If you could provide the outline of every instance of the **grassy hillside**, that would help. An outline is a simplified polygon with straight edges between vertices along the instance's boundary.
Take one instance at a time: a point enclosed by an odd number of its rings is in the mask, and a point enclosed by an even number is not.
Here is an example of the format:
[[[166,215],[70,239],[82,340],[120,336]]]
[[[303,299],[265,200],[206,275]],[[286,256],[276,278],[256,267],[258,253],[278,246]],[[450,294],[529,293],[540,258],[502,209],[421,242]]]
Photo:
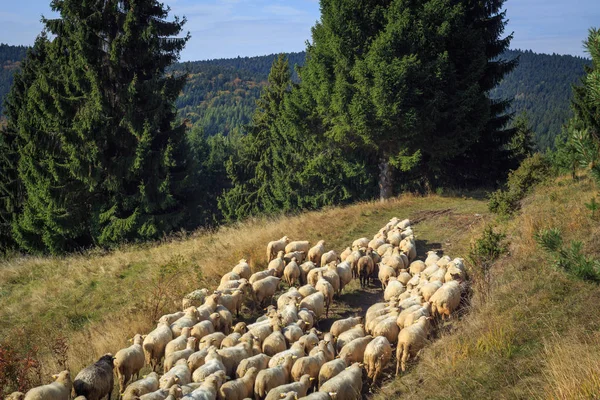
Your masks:
[[[372,202],[270,220],[256,220],[221,228],[215,232],[198,232],[189,237],[178,238],[154,245],[124,247],[120,250],[106,254],[92,252],[63,258],[19,258],[0,263],[0,320],[0,346],[7,346],[41,360],[41,377],[45,381],[65,365],[75,372],[106,352],[115,352],[126,345],[126,339],[139,332],[149,332],[158,316],[179,309],[182,295],[198,287],[216,287],[220,277],[244,256],[256,270],[265,268],[265,243],[285,235],[314,242],[324,238],[328,247],[341,251],[358,237],[374,235],[392,216],[407,217],[417,222],[418,249],[423,254],[427,249],[441,248],[453,255],[465,254],[472,233],[479,229],[486,213],[486,202],[474,198],[452,197],[415,197],[407,195],[384,204]]]

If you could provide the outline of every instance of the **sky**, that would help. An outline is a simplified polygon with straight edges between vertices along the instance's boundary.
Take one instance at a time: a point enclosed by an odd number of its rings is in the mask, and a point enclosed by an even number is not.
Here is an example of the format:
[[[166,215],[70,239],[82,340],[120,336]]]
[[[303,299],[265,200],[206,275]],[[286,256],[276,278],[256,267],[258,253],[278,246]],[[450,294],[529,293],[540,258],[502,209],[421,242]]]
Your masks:
[[[311,34],[310,29],[319,18],[319,0],[162,0],[172,8],[172,15],[186,16],[188,21],[186,28],[192,36],[181,56],[182,61],[263,55],[281,52],[295,52],[304,50]],[[600,0],[507,0],[505,6],[509,22],[505,33],[515,32],[511,48],[528,49],[541,53],[553,53],[586,56],[582,44],[590,27],[600,25]],[[53,17],[48,0],[0,0],[0,43],[31,45],[42,28],[40,16]]]

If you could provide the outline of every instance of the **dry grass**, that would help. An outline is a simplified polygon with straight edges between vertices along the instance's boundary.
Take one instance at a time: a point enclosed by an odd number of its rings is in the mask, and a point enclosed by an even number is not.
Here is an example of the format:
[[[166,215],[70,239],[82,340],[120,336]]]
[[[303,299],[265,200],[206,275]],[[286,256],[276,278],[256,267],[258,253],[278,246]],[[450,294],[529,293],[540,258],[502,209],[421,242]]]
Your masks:
[[[550,257],[539,248],[532,237],[539,228],[559,227],[563,233],[565,241],[580,240],[584,242],[587,254],[599,256],[598,241],[600,228],[583,204],[596,194],[592,181],[583,176],[578,182],[563,177],[551,185],[537,188],[524,202],[522,212],[512,220],[500,222],[500,229],[506,232],[511,243],[510,254],[499,260],[493,268],[491,299],[484,304],[475,301],[469,314],[443,328],[441,337],[422,352],[420,359],[405,375],[383,388],[375,399],[391,398],[438,399],[474,398],[515,399],[547,398],[568,399],[600,398],[599,390],[600,316],[594,309],[600,300],[600,289],[597,285],[574,279],[553,268]]]
[[[293,239],[326,240],[326,246],[340,251],[358,237],[371,236],[393,216],[423,219],[418,231],[419,247],[451,249],[451,254],[459,254],[468,247],[470,231],[482,219],[475,213],[486,213],[486,203],[477,199],[433,196],[419,197],[408,195],[386,203],[373,202],[271,219],[257,219],[221,228],[214,232],[197,232],[189,237],[175,238],[159,244],[127,246],[111,253],[93,252],[61,258],[26,257],[14,259],[0,263],[0,320],[0,342],[20,349],[36,344],[44,378],[61,369],[61,358],[75,372],[105,352],[114,352],[126,345],[126,339],[138,332],[149,332],[154,324],[152,316],[156,307],[162,313],[175,311],[183,294],[199,287],[216,287],[218,279],[244,256],[254,269],[264,269],[266,242],[287,235]],[[452,210],[429,220],[432,210]],[[164,294],[157,291],[171,282]],[[63,337],[66,346],[56,349]]]

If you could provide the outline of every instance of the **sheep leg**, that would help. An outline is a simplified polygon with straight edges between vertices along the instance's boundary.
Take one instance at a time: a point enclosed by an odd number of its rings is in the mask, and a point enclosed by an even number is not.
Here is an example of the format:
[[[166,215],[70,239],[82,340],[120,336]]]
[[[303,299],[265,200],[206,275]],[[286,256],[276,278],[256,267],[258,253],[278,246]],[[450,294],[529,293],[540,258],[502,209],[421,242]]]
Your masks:
[[[402,372],[405,372],[406,370],[406,363],[409,358],[410,352],[408,343],[403,346],[403,353],[401,363],[402,368]]]

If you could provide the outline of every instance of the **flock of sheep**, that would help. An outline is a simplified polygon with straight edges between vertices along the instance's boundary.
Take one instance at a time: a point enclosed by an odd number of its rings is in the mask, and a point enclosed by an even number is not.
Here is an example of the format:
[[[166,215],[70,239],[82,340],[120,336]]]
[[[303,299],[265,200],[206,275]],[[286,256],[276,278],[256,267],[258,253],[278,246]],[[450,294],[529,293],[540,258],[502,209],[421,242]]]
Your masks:
[[[396,374],[405,370],[407,359],[415,356],[426,344],[432,318],[449,316],[459,305],[466,275],[463,260],[440,257],[434,252],[429,252],[425,261],[416,260],[416,246],[409,220],[392,219],[371,239],[361,237],[339,255],[334,250],[326,252],[324,240],[311,247],[307,241],[289,241],[286,236],[267,245],[268,269],[253,274],[249,265],[244,259],[222,278],[218,289],[211,293],[205,289],[196,290],[183,298],[183,311],[162,316],[155,330],[146,335],[135,335],[132,346],[103,356],[95,363],[83,369],[72,381],[68,370],[56,375],[53,383],[32,389],[25,394],[16,392],[8,397],[12,400],[69,400],[72,391],[77,400],[110,398],[114,383],[113,371],[117,374],[122,400],[183,400],[303,399],[362,399],[364,369],[371,383],[377,382],[392,357],[392,346],[396,346]],[[318,320],[327,315],[335,295],[339,295],[346,285],[358,277],[363,287],[376,277],[381,282],[385,302],[373,304],[364,315],[335,321],[327,333],[317,331]],[[266,313],[251,324],[233,322],[245,303],[265,308]],[[153,371],[141,379],[131,382],[145,365],[150,365]],[[290,288],[277,297],[276,306],[272,304],[283,279]]]

